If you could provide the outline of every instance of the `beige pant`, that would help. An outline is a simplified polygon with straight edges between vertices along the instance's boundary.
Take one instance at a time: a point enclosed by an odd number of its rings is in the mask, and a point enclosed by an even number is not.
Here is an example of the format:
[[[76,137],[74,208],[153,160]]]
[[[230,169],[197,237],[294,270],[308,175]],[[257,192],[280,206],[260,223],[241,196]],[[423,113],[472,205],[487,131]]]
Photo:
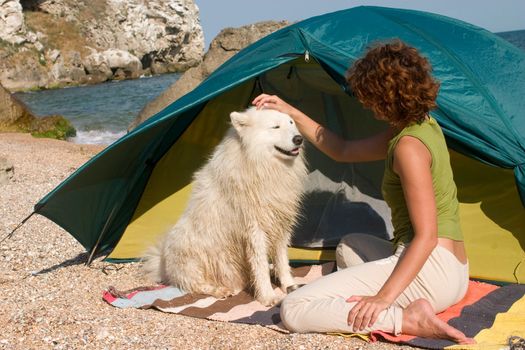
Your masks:
[[[339,270],[302,287],[285,297],[281,305],[281,319],[288,330],[296,332],[337,332],[348,333],[353,332],[347,321],[348,314],[356,303],[347,303],[346,299],[354,295],[360,296],[375,295],[380,289],[391,274],[405,247],[400,245],[394,255],[391,255],[393,247],[390,242],[365,234],[352,234],[343,238],[337,249],[336,253]],[[461,300],[465,294],[468,286],[468,264],[463,264],[446,248],[437,245],[416,277],[388,309],[381,312],[375,324],[359,332],[364,334],[377,330],[398,334],[402,332],[403,309],[415,300],[423,298],[429,301],[436,312],[440,312]]]

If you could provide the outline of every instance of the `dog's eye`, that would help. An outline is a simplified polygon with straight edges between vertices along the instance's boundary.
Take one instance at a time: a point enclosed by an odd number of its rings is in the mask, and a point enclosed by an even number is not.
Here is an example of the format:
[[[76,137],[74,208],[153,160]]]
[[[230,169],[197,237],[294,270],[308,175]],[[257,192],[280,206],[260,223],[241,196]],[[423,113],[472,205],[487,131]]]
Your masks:
[[[293,124],[293,122],[294,121],[290,120],[290,124]]]
[[[271,128],[273,129],[279,129],[280,127],[280,125],[276,125]]]

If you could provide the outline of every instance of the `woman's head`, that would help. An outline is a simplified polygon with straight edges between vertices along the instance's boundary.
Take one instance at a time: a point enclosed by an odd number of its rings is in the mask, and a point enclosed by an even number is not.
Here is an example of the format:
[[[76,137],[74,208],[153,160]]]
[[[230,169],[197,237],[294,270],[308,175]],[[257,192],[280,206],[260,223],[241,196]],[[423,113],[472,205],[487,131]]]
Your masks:
[[[430,110],[436,107],[435,102],[440,84],[432,78],[431,71],[431,66],[427,59],[420,55],[416,49],[397,40],[388,43],[384,43],[373,47],[366,52],[365,56],[356,61],[350,68],[347,75],[347,80],[354,93],[364,106],[372,110],[378,118],[383,119],[395,126],[402,127],[414,122],[421,122]]]

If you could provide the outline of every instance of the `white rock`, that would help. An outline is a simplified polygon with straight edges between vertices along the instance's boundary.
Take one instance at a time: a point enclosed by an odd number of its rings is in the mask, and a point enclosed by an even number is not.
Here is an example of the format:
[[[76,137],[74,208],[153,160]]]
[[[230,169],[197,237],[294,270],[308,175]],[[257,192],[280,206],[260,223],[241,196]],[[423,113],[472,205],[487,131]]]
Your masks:
[[[36,31],[37,40],[39,40],[39,41],[46,38],[47,36],[47,35],[39,31],[37,33]]]
[[[204,52],[204,39],[197,6],[193,0],[102,0],[95,3],[88,1],[41,0],[28,2],[39,11],[69,22],[73,30],[81,28],[82,35],[86,40],[83,44],[91,45],[101,52],[109,50],[128,52],[124,55],[114,54],[110,55],[113,72],[122,69],[125,78],[137,78],[143,73],[143,69],[152,72],[182,71],[197,65],[202,59]],[[42,27],[38,33],[27,32],[20,0],[0,0],[0,38],[10,43],[21,45],[13,56],[13,61],[20,62],[16,67],[8,67],[0,72],[0,82],[4,87],[14,90],[65,83],[70,83],[86,81],[97,82],[111,78],[110,67],[96,69],[97,73],[89,77],[80,77],[80,71],[85,68],[77,65],[70,66],[70,62],[58,52],[46,46],[49,31]],[[35,49],[45,53],[46,61],[51,64],[46,66],[38,65],[38,60],[28,59],[22,52]],[[98,16],[81,21],[86,15],[95,11]],[[93,53],[81,57],[81,63],[88,62],[93,58],[85,58]],[[68,47],[67,42],[60,45],[53,43],[55,47]]]
[[[132,51],[139,57],[155,51],[157,59],[169,62],[191,61],[200,62],[204,51],[204,38],[199,19],[199,11],[193,0],[151,0],[145,4],[140,0],[108,0],[109,12],[126,14],[127,20],[117,26],[119,30],[115,30],[116,47]]]
[[[37,40],[34,44],[35,47],[37,51],[42,52],[44,49],[44,47],[42,43],[38,41]]]
[[[47,57],[51,60],[51,62],[55,63],[61,54],[60,50],[54,49],[47,53]]]
[[[137,71],[142,69],[142,65],[140,60],[137,57],[126,51],[117,49],[111,49],[103,52],[102,51],[102,55],[106,60],[108,64],[111,69],[116,69],[120,68],[125,69],[135,70]]]
[[[24,37],[26,31],[25,26],[24,18],[22,10],[22,6],[18,0],[5,0],[0,3],[0,38],[13,44],[19,44],[27,40]]]
[[[0,185],[8,183],[13,177],[14,175],[14,167],[12,163],[7,159],[3,157],[0,157]]]
[[[37,34],[33,32],[27,32],[25,38],[26,36],[26,41],[30,43],[35,43],[38,39]]]
[[[91,74],[97,70],[102,71],[107,71],[107,70],[111,71],[109,67],[108,59],[101,53],[94,50],[93,50],[91,54],[83,59],[83,64],[87,71]]]

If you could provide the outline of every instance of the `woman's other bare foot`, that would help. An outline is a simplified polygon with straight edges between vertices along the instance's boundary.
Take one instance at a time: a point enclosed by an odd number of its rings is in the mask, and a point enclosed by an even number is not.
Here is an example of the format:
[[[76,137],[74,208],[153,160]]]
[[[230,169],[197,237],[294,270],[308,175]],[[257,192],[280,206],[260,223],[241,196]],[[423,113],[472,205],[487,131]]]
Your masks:
[[[424,299],[418,299],[410,304],[403,312],[403,317],[402,332],[405,334],[414,335],[420,337],[431,338],[448,339],[460,344],[472,344],[476,343],[474,339],[466,337],[465,334],[449,325],[436,316],[432,307],[428,301]]]

